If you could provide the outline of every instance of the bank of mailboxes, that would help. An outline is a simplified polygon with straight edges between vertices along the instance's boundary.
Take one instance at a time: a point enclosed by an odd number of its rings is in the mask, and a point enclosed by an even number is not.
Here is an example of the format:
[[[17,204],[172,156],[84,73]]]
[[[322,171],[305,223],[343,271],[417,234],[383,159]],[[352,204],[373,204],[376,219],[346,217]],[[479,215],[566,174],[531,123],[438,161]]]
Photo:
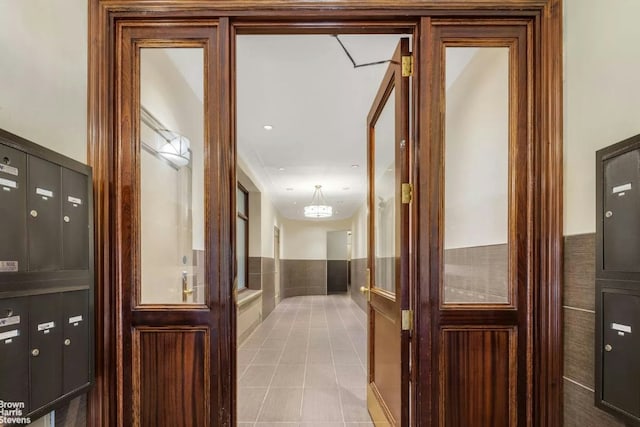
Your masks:
[[[595,345],[596,367],[595,402],[597,406],[621,418],[629,425],[640,426],[640,135],[597,151],[597,219],[596,242],[596,341]]]
[[[93,382],[93,268],[91,171],[88,167],[9,133],[0,131],[0,400],[17,404],[23,417],[40,415],[87,390]]]

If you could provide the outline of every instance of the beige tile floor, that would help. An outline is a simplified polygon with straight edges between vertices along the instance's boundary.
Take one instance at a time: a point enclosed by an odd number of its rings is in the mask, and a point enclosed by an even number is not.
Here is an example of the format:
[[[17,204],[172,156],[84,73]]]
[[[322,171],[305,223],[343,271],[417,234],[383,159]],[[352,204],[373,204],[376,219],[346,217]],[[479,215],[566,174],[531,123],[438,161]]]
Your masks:
[[[289,427],[293,426],[318,427],[359,427],[373,426],[366,408],[366,346],[366,314],[345,295],[295,297],[284,299],[269,316],[238,349],[238,427]]]

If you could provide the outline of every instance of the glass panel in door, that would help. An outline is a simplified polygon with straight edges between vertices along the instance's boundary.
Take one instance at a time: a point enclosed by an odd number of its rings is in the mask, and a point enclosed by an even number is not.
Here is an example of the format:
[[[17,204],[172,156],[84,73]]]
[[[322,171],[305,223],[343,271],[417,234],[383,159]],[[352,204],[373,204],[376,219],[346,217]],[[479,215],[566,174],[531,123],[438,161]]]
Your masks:
[[[203,84],[204,74],[204,54],[202,48],[140,48],[140,179],[141,277],[140,304],[187,304],[204,302],[204,153],[203,147],[204,131]]]

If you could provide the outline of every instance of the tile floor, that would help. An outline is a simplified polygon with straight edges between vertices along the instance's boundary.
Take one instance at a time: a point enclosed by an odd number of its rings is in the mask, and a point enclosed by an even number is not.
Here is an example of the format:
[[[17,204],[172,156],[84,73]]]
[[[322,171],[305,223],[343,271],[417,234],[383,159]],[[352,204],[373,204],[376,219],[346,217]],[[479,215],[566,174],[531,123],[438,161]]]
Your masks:
[[[357,427],[373,426],[366,407],[366,314],[345,295],[295,297],[284,299],[269,316],[238,349],[238,427],[312,426],[317,427]]]

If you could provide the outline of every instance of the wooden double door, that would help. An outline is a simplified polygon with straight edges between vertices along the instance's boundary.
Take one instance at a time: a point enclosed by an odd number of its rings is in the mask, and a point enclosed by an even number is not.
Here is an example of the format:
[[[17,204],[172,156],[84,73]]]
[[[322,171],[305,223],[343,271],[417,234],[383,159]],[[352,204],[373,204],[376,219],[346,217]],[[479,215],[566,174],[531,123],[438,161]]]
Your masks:
[[[369,212],[369,280],[361,285],[368,298],[368,408],[376,425],[463,426],[493,426],[560,425],[559,256],[559,141],[543,138],[552,127],[548,86],[554,82],[543,67],[556,51],[540,43],[545,6],[502,18],[443,18],[415,16],[391,22],[338,20],[329,24],[308,18],[302,22],[250,20],[225,16],[212,18],[210,10],[159,9],[152,12],[113,6],[111,20],[104,21],[93,60],[100,73],[92,81],[94,129],[104,133],[92,140],[92,161],[95,166],[100,270],[98,309],[104,314],[98,325],[98,382],[89,405],[93,425],[146,426],[232,426],[236,421],[235,328],[235,222],[236,215],[234,46],[236,33],[271,33],[406,32],[410,38],[402,38],[368,116]],[[198,84],[189,95],[155,93],[148,83],[160,78],[154,71],[164,64],[179,64],[187,58],[195,62]],[[173,117],[168,113],[154,114],[144,107],[152,102],[181,111],[197,111],[184,118],[192,128],[166,132]],[[163,207],[178,205],[177,216],[166,216]],[[167,235],[176,236],[171,248],[165,248]],[[169,194],[168,180],[175,180],[176,192]],[[97,16],[105,18],[110,8],[104,7]]]

